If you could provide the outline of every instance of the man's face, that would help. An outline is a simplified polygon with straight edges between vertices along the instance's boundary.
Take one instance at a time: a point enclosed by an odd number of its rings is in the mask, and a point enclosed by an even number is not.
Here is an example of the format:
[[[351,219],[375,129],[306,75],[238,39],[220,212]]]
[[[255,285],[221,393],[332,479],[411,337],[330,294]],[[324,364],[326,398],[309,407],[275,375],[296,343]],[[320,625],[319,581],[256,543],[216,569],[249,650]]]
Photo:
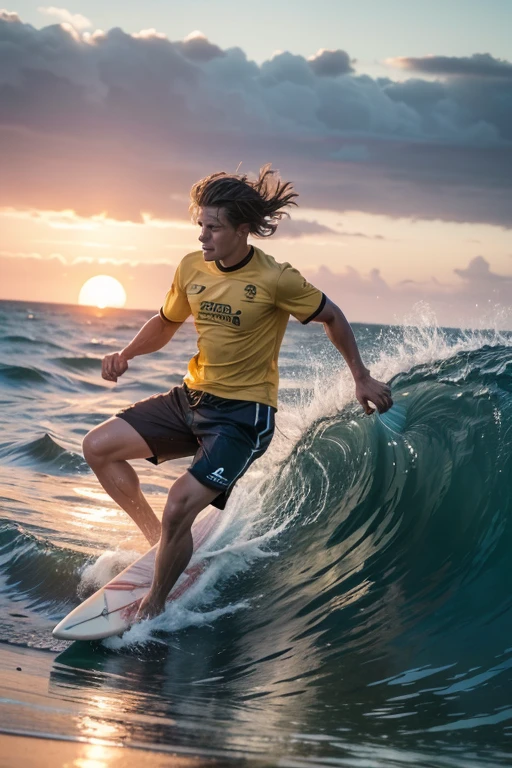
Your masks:
[[[237,231],[227,219],[225,213],[224,209],[215,207],[204,207],[199,209],[199,213],[197,222],[200,227],[200,233],[198,238],[202,245],[203,256],[205,261],[220,261],[230,256],[240,244],[240,238]]]

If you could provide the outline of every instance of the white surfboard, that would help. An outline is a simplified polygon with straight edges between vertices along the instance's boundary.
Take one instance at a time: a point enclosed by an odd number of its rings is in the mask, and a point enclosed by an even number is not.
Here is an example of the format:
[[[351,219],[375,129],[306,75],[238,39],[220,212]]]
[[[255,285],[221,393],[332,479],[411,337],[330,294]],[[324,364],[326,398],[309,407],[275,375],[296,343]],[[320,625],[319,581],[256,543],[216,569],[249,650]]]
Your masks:
[[[120,634],[128,629],[133,622],[140,603],[149,590],[153,577],[157,546],[156,545],[139,558],[67,615],[53,630],[53,637],[68,640],[96,640]],[[212,507],[209,511],[194,523],[192,530],[194,545],[194,552],[200,548],[214,530],[220,515],[220,510]],[[207,562],[203,560],[186,569],[169,594],[167,600],[175,600],[190,588],[206,568]]]

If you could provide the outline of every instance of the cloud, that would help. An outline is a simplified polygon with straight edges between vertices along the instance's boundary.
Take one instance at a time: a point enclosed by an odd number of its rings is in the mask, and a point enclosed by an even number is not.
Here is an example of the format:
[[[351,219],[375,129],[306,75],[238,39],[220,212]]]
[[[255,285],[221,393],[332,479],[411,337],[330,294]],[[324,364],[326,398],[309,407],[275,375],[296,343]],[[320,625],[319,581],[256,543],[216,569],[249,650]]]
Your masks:
[[[419,58],[409,57],[400,57],[387,59],[386,63],[392,66],[425,74],[503,79],[512,81],[512,63],[502,59],[495,58],[489,54],[485,53],[464,57],[437,56],[431,55]]]
[[[40,239],[38,240],[34,240],[35,243],[65,246],[69,246],[83,248],[88,248],[105,250],[124,251],[135,251],[136,247],[133,245],[126,245],[107,243],[96,241],[72,240],[62,240]]]
[[[436,278],[423,282],[407,279],[393,285],[383,279],[379,269],[373,269],[365,275],[348,266],[343,272],[337,273],[324,266],[304,273],[310,282],[319,288],[340,305],[348,317],[358,321],[391,323],[403,320],[419,302],[428,304],[434,312],[439,323],[456,327],[468,325],[478,325],[483,321],[482,308],[488,313],[487,320],[498,314],[498,307],[509,309],[512,305],[512,277],[491,272],[489,264],[482,256],[471,261],[465,269],[453,270],[462,280],[455,284],[442,284]],[[503,317],[504,327],[510,327],[512,317]]]
[[[42,255],[36,252],[11,251],[5,250],[0,250],[0,257],[12,259],[17,258],[27,258],[40,259],[44,258]]]
[[[365,162],[370,161],[371,157],[367,146],[363,144],[349,143],[347,142],[344,146],[332,153],[332,159],[337,160],[351,162]]]
[[[225,52],[221,48],[216,45],[211,43],[203,33],[196,31],[187,36],[183,41],[177,43],[179,49],[185,57],[193,61],[200,62],[207,62],[212,60],[212,59],[225,56]]]
[[[49,6],[51,7],[38,7],[37,11],[42,14],[55,17],[58,20],[63,23],[68,23],[78,30],[86,29],[92,26],[92,22],[84,16],[80,14],[72,14],[68,9]]]
[[[308,59],[309,64],[314,73],[318,76],[329,76],[334,77],[347,74],[354,72],[349,55],[344,51],[339,49],[335,50],[320,49],[316,54]]]
[[[285,218],[282,221],[276,233],[276,238],[289,239],[293,239],[305,236],[321,234],[322,235],[331,235],[340,236],[338,231],[320,223],[315,220],[311,221],[310,220],[290,218],[290,219]]]
[[[502,287],[508,284],[512,285],[512,276],[500,275],[491,271],[489,262],[483,256],[477,256],[471,260],[466,269],[455,269],[454,272],[464,280],[475,285],[480,285],[492,283],[498,284]]]
[[[360,232],[351,232],[344,231],[337,233],[339,237],[346,238],[352,238],[372,240],[376,240],[381,241],[388,240],[390,239],[383,236],[379,234],[373,235],[368,235],[364,233]]]
[[[280,224],[278,229],[275,235],[275,239],[294,239],[306,236],[323,235],[329,235],[339,239],[350,238],[382,241],[388,239],[383,236],[378,234],[374,235],[368,235],[362,232],[353,232],[335,229],[320,223],[315,220],[309,220],[293,218],[284,218]]]
[[[17,13],[13,12],[9,12],[3,9],[0,9],[0,20],[12,23],[16,22],[20,24],[21,20]]]
[[[59,210],[71,208],[84,217],[100,213],[123,220],[141,221],[143,211],[158,219],[186,217],[186,194],[195,180],[217,170],[234,171],[240,162],[252,172],[272,160],[285,177],[293,179],[308,209],[355,210],[401,217],[484,222],[512,227],[512,88],[507,79],[450,79],[434,83],[415,78],[402,83],[339,71],[351,63],[340,51],[319,52],[311,60],[284,51],[258,66],[238,47],[223,50],[199,33],[176,43],[152,29],[130,36],[117,27],[107,32],[84,33],[56,24],[39,30],[21,22],[15,13],[0,16],[0,149],[3,158],[0,206]]]

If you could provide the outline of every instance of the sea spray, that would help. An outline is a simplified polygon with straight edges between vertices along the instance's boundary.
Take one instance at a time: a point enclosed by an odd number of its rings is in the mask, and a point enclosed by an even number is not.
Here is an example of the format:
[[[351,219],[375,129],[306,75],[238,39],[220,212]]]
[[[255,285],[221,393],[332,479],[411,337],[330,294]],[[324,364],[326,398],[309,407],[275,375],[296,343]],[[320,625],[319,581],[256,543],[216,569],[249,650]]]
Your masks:
[[[77,592],[79,598],[83,600],[97,590],[105,585],[118,574],[136,560],[143,553],[132,550],[107,550],[95,561],[87,564],[82,571],[80,581]]]

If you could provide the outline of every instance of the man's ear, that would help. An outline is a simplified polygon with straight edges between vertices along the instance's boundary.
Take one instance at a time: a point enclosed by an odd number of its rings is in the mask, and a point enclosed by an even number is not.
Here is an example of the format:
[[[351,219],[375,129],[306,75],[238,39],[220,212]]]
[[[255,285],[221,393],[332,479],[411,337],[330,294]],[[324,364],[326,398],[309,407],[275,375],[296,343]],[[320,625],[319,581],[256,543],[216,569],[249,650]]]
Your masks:
[[[246,238],[249,236],[250,232],[250,225],[249,223],[245,223],[238,226],[237,234]]]

